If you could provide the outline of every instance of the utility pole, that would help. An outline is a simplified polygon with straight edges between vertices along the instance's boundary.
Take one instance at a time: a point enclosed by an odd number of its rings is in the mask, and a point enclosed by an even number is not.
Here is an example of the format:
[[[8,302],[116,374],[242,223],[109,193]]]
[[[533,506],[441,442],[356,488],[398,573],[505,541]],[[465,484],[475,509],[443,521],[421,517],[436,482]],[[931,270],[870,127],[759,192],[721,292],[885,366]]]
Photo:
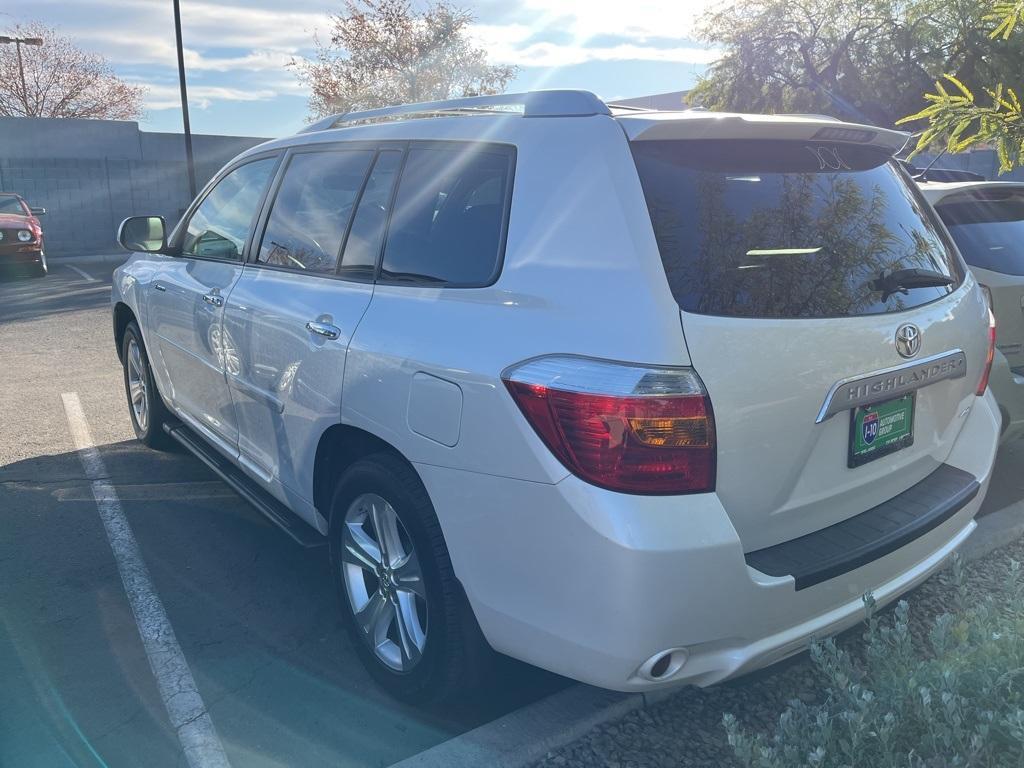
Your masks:
[[[173,8],[175,28],[181,103],[183,121],[186,158],[190,196],[194,199],[197,193],[191,132],[187,98],[187,92],[183,48],[179,0],[173,0]]]
[[[29,103],[21,49],[21,45],[41,46],[44,41],[40,38],[14,38],[6,36],[0,36],[0,44],[15,44],[18,64],[19,76],[21,85],[26,117],[37,116],[29,114]]]

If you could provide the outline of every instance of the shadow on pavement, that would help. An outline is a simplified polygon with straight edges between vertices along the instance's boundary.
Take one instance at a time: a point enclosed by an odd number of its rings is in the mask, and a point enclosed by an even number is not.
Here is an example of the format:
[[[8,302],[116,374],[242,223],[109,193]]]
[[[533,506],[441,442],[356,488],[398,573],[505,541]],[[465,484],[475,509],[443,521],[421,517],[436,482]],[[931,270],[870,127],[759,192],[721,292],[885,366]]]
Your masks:
[[[74,280],[69,282],[64,275],[53,274],[60,266],[50,265],[51,274],[41,278],[30,276],[20,270],[9,268],[0,269],[0,304],[3,308],[3,318],[5,322],[21,320],[29,320],[108,306],[110,301],[110,284],[101,280],[90,282],[80,280],[72,273],[68,273]]]
[[[340,622],[325,549],[303,550],[274,528],[188,454],[151,452],[133,441],[101,446],[103,458],[170,620],[231,761],[237,766],[388,765],[560,688],[565,680],[505,659],[495,689],[445,711],[402,706],[382,693],[359,665]],[[0,468],[0,676],[6,690],[0,701],[0,764],[24,766],[177,765],[180,749],[167,721],[91,493],[74,452],[23,460]]]

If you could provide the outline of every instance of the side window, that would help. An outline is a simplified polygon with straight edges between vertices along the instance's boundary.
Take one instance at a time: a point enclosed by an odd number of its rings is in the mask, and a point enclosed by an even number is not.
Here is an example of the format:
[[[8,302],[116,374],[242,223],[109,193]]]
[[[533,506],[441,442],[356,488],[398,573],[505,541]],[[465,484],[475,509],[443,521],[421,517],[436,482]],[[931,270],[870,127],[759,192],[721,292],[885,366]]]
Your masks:
[[[392,190],[401,162],[402,152],[395,150],[384,150],[379,153],[361,198],[346,241],[339,275],[372,280],[383,237]]]
[[[259,205],[276,163],[276,158],[266,158],[248,163],[237,168],[221,179],[193,213],[188,223],[182,242],[182,254],[217,259],[236,261],[241,260],[243,250]]]
[[[411,149],[400,181],[383,258],[381,279],[385,281],[443,283],[456,286],[479,286],[491,282],[498,267],[501,253],[506,202],[511,182],[512,150],[472,145],[454,148],[447,146]]]
[[[261,263],[317,273],[334,273],[342,243],[357,197],[374,154],[372,150],[347,150],[339,151],[296,154],[291,158],[273,204],[257,259]]]
[[[1024,251],[1019,247],[1024,238],[1024,189],[986,188],[972,192],[968,190],[953,200],[937,206],[936,211],[947,227],[968,265],[996,272],[1017,276],[1024,275]]]

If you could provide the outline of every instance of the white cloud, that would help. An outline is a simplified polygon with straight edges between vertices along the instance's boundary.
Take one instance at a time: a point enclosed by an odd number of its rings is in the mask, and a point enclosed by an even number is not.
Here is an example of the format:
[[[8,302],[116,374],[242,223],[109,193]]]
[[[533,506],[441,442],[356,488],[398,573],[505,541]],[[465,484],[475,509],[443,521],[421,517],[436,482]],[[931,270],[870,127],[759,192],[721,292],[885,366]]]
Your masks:
[[[719,51],[695,45],[665,45],[672,40],[686,41],[692,35],[695,19],[712,4],[704,0],[684,0],[671,4],[654,0],[632,0],[628,3],[587,0],[520,0],[515,11],[503,6],[505,18],[514,20],[501,24],[474,24],[472,34],[486,50],[492,62],[534,67],[561,67],[593,61],[641,60],[680,63],[707,64],[718,57]],[[605,37],[620,41],[613,44],[602,44]],[[547,37],[560,42],[543,41]]]
[[[188,90],[189,106],[201,109],[208,109],[214,101],[263,101],[272,99],[279,93],[272,89],[258,90],[254,89],[204,85],[189,85]],[[145,107],[151,110],[180,109],[180,93],[177,85],[142,83],[147,89]]]
[[[299,58],[296,51],[263,49],[251,51],[245,55],[234,57],[208,57],[192,51],[192,62],[186,62],[186,66],[194,70],[223,72],[230,71],[248,71],[252,72],[281,71],[294,59]]]
[[[190,0],[182,5],[183,40],[186,47],[197,48],[296,49],[310,46],[313,30],[326,25],[331,4],[327,2],[318,3],[323,10],[319,12],[291,9],[302,3],[268,3],[262,8],[255,2],[237,5],[221,2],[204,2],[200,0]],[[155,39],[161,47],[168,44],[173,48],[173,20],[171,3],[164,0],[79,0],[82,6],[93,6],[104,18],[104,27],[116,29],[129,39],[137,38],[140,43],[150,43]],[[67,8],[67,0],[43,0],[45,4],[54,4]],[[83,32],[96,28],[91,24],[86,24]]]
[[[715,0],[614,0],[465,0],[470,7],[489,23],[474,24],[471,30],[491,61],[552,70],[588,62],[633,60],[701,65],[712,61],[718,54],[691,41],[694,19]],[[315,31],[325,37],[329,30],[329,13],[344,9],[340,0],[188,0],[182,4],[185,63],[189,74],[190,102],[201,110],[216,102],[273,100],[277,95],[306,93],[286,63],[310,55]],[[146,106],[152,111],[178,107],[177,87],[172,84],[177,68],[171,0],[33,0],[30,10],[19,11],[13,20],[42,19],[87,48],[106,55],[116,70],[149,87]]]
[[[518,0],[514,10],[510,10],[508,5],[503,3],[502,7],[510,17],[532,29],[535,33],[546,28],[567,33],[578,44],[601,36],[612,35],[639,42],[652,38],[686,38],[692,36],[694,23],[698,16],[714,4],[715,0],[631,0],[627,3],[617,0]]]
[[[685,63],[708,64],[719,56],[718,50],[692,46],[658,47],[633,43],[624,43],[608,46],[601,46],[540,42],[528,43],[530,33],[519,35],[517,29],[494,26],[479,26],[473,29],[474,36],[487,51],[491,62],[532,67],[564,67],[592,61],[613,61],[636,60],[657,61],[669,63]]]

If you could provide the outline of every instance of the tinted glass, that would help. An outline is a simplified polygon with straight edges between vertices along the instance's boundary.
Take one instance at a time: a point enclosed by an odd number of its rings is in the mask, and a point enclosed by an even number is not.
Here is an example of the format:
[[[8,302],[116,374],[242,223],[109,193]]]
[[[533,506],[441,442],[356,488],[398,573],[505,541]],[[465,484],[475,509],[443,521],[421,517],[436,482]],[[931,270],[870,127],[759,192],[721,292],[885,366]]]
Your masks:
[[[948,227],[953,238],[968,264],[1000,273],[1015,275],[1024,275],[1024,191],[994,191],[984,190],[968,199],[941,205],[936,210]]]
[[[956,286],[916,288],[889,294],[874,284],[881,273],[910,268],[933,270],[960,281],[958,261],[935,225],[917,190],[882,152],[866,147],[783,141],[639,141],[632,147],[669,283],[682,310],[698,313],[746,317],[801,318],[864,315],[899,311],[933,301],[954,291]]]
[[[372,279],[380,251],[393,187],[401,162],[402,152],[388,150],[379,153],[358,205],[345,246],[339,275],[365,279]]]
[[[485,285],[492,281],[499,262],[507,194],[511,176],[511,151],[469,146],[462,148],[427,148],[411,150],[400,181],[382,263],[381,280],[441,283],[456,285]]]
[[[13,196],[0,196],[0,214],[11,214],[24,216],[28,213],[24,208],[18,198]]]
[[[223,178],[205,198],[190,218],[182,243],[182,254],[228,260],[240,260],[259,205],[276,163],[276,158],[267,158],[242,165]]]
[[[299,153],[292,157],[276,195],[258,256],[258,262],[310,272],[331,273],[335,270],[344,235],[353,212],[358,194],[374,154],[372,150],[317,153]]]

